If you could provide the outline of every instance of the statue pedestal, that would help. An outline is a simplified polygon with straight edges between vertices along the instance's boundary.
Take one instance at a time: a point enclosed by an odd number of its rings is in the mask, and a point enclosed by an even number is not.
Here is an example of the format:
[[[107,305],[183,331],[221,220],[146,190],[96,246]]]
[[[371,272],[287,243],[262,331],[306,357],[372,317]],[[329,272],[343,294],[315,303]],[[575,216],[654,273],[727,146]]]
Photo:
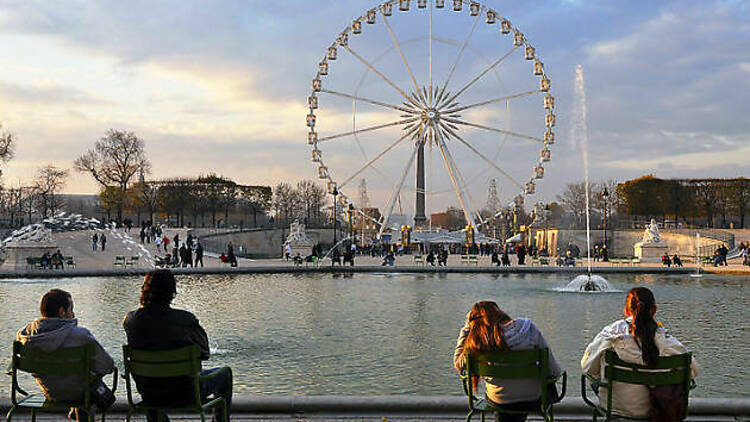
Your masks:
[[[635,257],[639,258],[641,262],[648,263],[661,263],[661,258],[669,250],[665,242],[656,243],[649,243],[639,242],[634,245],[634,253]]]
[[[299,254],[303,258],[307,257],[308,255],[312,254],[312,244],[293,244],[289,244],[291,251],[291,258]]]
[[[49,252],[51,256],[56,251],[57,247],[55,244],[44,242],[20,242],[16,244],[8,244],[5,249],[5,260],[0,268],[3,270],[25,270],[27,266],[26,258],[31,257],[41,257],[45,252]]]

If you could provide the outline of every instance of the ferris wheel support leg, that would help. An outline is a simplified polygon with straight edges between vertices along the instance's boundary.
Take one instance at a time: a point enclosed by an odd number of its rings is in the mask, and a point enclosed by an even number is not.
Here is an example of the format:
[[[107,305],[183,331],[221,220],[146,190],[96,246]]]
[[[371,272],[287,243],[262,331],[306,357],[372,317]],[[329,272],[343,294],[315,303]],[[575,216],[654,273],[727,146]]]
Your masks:
[[[416,142],[415,147],[409,158],[409,159],[403,171],[399,181],[388,203],[387,210],[377,235],[377,238],[380,239],[386,227],[393,212],[394,207],[403,185],[416,156],[421,142]]]
[[[468,208],[461,189],[458,183],[452,166],[446,154],[446,150],[447,148],[441,131],[435,130],[441,155],[445,164],[458,199],[464,213],[465,218],[468,224],[474,226],[474,222],[473,215],[470,209]]]
[[[464,178],[462,173],[446,143],[445,147],[445,151],[448,159],[453,167],[458,179],[459,185],[463,187],[462,191],[466,197],[469,211],[472,212],[472,216],[476,218],[482,223],[482,218],[478,211],[474,212],[471,205],[475,203],[471,195],[469,187]],[[471,226],[474,226],[473,222]]]

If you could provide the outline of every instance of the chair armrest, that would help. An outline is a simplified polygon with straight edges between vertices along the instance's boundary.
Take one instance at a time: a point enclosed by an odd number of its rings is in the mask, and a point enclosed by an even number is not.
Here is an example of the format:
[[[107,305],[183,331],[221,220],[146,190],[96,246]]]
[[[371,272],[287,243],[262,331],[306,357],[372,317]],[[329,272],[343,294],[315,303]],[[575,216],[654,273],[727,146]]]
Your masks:
[[[113,393],[115,393],[117,389],[118,383],[118,368],[116,367],[115,366],[112,375],[113,382],[112,385],[112,389]]]
[[[547,378],[547,384],[551,384],[549,383],[555,384],[561,377],[562,379],[562,389],[560,394],[559,397],[560,400],[565,397],[567,388],[567,371],[563,371],[562,373],[556,376],[550,377]]]
[[[211,379],[221,374],[223,372],[220,370],[207,375],[200,375],[198,376],[199,380],[204,380]],[[220,369],[225,369],[223,368],[231,369],[227,366],[223,366],[225,367],[220,367]]]
[[[585,403],[591,407],[596,408],[597,405],[588,398],[586,394],[586,387],[587,381],[595,385],[600,386],[604,384],[593,376],[589,374],[583,373],[581,376],[581,396]]]

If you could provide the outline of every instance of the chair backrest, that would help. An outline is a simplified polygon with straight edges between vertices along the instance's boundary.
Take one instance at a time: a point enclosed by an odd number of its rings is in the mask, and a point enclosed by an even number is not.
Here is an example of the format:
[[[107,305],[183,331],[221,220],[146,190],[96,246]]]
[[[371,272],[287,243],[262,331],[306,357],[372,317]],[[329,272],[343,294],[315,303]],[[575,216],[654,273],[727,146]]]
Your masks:
[[[545,379],[548,375],[548,368],[549,350],[545,348],[543,349],[537,349],[514,351],[502,351],[486,353],[475,357],[467,356],[467,372],[469,376],[477,376],[504,379]]]
[[[202,369],[200,355],[200,348],[196,345],[192,345],[170,350],[152,351],[134,349],[127,345],[123,345],[123,360],[127,390],[128,400],[132,403],[130,375],[141,377],[156,378],[179,377],[183,376],[192,378],[194,395],[193,402],[200,403],[199,375]]]
[[[18,341],[14,341],[13,345],[11,374],[12,378],[12,389],[11,396],[12,402],[16,404],[16,393],[19,389],[17,381],[17,370],[33,374],[35,376],[80,376],[82,381],[89,385],[93,378],[92,372],[93,368],[94,344],[89,344],[76,347],[61,348],[49,353],[34,347],[30,347]],[[89,407],[90,399],[88,388],[86,387],[84,401],[87,408]]]
[[[473,377],[488,377],[498,379],[536,379],[541,381],[548,377],[549,348],[514,351],[502,351],[485,353],[478,356],[467,356],[466,361],[467,380],[465,387],[469,398],[471,408],[473,405]],[[546,407],[548,400],[546,388],[541,388],[541,403]]]
[[[605,353],[605,363],[604,374],[606,382],[614,381],[632,384],[647,385],[659,385],[684,384],[687,391],[690,385],[691,375],[690,369],[692,354],[688,353],[677,355],[659,357],[657,364],[652,367],[629,363],[621,360],[613,350],[607,350]]]

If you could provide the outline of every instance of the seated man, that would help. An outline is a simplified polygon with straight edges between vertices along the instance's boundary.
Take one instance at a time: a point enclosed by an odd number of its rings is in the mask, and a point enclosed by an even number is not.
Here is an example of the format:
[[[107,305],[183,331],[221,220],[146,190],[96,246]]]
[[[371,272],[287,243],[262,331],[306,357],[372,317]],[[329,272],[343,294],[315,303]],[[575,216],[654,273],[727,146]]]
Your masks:
[[[101,376],[114,372],[114,361],[108,354],[88,329],[78,326],[74,311],[74,304],[70,293],[59,289],[52,289],[43,296],[40,304],[41,318],[37,318],[17,333],[17,340],[28,346],[49,353],[65,347],[76,347],[91,344],[95,344],[94,369],[95,373]],[[38,376],[36,380],[46,397],[52,400],[61,401],[78,402],[83,401],[86,387],[85,380],[77,376]],[[70,409],[78,421],[87,420],[87,413],[82,409]]]
[[[54,267],[56,269],[64,269],[64,258],[60,250],[61,249],[57,249],[55,253],[51,255],[51,264],[50,268]]]
[[[196,317],[190,312],[171,308],[170,305],[176,293],[176,281],[170,270],[160,269],[147,272],[141,291],[140,301],[141,307],[127,314],[123,322],[127,337],[128,344],[134,349],[158,351],[175,349],[194,344],[199,346],[202,360],[208,359],[210,355],[207,335]],[[182,377],[172,378],[135,378],[136,386],[145,402],[170,406],[184,404],[192,395],[192,385]],[[230,367],[220,367],[201,371],[203,375],[219,373],[216,377],[201,381],[201,395],[203,399],[211,395],[224,397],[229,414],[231,410],[232,388],[232,373]],[[214,422],[223,421],[220,408],[215,408],[213,418]],[[149,412],[146,419],[150,422],[155,422],[159,419],[157,412]],[[163,415],[165,422],[169,421],[167,415]]]

